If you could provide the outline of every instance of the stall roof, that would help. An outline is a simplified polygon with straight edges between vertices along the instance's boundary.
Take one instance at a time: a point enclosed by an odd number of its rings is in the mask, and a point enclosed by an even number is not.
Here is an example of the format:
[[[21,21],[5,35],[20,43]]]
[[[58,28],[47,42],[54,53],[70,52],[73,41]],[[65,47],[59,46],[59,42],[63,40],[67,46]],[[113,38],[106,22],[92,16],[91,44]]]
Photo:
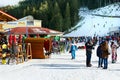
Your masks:
[[[11,34],[26,34],[28,31],[28,34],[48,34],[50,32],[39,27],[17,27],[15,28],[7,29],[7,33],[8,32]]]
[[[7,29],[7,33],[16,34],[26,34],[28,31],[28,34],[50,34],[48,35],[53,34],[59,34],[63,32],[56,31],[51,29],[39,27],[17,27],[15,28]]]

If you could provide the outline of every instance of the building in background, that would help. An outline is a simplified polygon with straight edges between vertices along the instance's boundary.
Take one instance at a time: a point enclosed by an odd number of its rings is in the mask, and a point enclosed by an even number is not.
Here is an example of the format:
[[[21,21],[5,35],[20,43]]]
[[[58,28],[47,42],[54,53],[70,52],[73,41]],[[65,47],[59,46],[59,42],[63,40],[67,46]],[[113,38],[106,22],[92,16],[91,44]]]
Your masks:
[[[14,21],[18,20],[14,17],[0,10],[0,32],[4,32],[4,27],[2,26],[6,25],[3,23],[6,23],[10,21]]]
[[[25,26],[34,27],[32,26],[42,27],[42,20],[36,20],[32,17],[34,16],[29,15],[31,16],[27,16],[23,18],[19,19],[15,21],[3,22],[5,21],[1,22],[0,22],[3,26],[3,29],[13,28],[18,27],[27,27]]]
[[[59,36],[63,35],[63,33],[58,31],[52,30],[47,28],[43,28],[42,25],[42,20],[37,20],[33,18],[34,17],[30,15],[22,18],[21,19],[17,19],[2,11],[0,11],[0,31],[7,32],[10,34],[27,34],[25,35],[32,34],[44,34],[52,36],[58,36],[59,34]],[[9,33],[10,32],[12,33]]]

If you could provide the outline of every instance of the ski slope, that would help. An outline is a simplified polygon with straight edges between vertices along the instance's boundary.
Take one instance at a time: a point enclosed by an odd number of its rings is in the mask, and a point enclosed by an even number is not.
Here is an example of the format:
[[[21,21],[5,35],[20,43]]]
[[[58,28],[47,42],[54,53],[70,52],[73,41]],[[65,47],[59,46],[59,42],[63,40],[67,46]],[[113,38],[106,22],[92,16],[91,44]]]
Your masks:
[[[109,31],[110,28],[113,27],[120,27],[120,21],[119,23],[120,19],[120,3],[116,3],[116,4],[109,5],[105,7],[100,8],[93,10],[83,12],[79,12],[79,15],[83,17],[83,19],[78,22],[78,24],[73,28],[77,28],[76,29],[69,33],[64,35],[66,37],[73,37],[88,36],[104,36],[108,35]]]

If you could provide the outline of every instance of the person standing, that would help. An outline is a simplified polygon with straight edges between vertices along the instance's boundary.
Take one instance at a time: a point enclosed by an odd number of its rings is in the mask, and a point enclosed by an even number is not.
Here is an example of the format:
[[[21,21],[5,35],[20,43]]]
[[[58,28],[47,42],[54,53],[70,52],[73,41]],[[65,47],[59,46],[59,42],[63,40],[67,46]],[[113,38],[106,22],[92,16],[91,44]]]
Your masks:
[[[100,44],[97,48],[97,57],[99,58],[98,61],[98,68],[100,67],[104,67],[102,66],[103,62],[102,53],[101,47],[102,43],[100,43]]]
[[[72,57],[71,59],[75,59],[76,57],[76,53],[77,47],[75,42],[73,41],[70,48],[70,52]]]
[[[109,41],[104,41],[101,46],[102,54],[103,61],[104,65],[103,69],[107,69],[108,67],[108,55],[110,55],[109,51],[108,42]]]
[[[93,44],[91,40],[88,40],[85,45],[86,47],[86,65],[87,67],[91,67],[92,66],[91,62],[91,58],[92,54]]]
[[[117,60],[117,50],[118,46],[114,43],[116,42],[111,42],[111,46],[112,58],[112,63],[115,63]]]

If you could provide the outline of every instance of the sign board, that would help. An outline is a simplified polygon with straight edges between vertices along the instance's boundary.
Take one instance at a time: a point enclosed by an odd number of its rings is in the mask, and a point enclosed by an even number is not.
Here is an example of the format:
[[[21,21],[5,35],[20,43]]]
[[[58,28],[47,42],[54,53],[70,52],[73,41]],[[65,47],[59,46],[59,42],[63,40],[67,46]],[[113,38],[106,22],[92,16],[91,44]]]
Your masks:
[[[18,21],[18,26],[26,26],[25,22],[24,21],[20,21],[19,23]]]
[[[36,26],[41,27],[42,23],[41,25],[41,20],[34,20],[34,26]]]

